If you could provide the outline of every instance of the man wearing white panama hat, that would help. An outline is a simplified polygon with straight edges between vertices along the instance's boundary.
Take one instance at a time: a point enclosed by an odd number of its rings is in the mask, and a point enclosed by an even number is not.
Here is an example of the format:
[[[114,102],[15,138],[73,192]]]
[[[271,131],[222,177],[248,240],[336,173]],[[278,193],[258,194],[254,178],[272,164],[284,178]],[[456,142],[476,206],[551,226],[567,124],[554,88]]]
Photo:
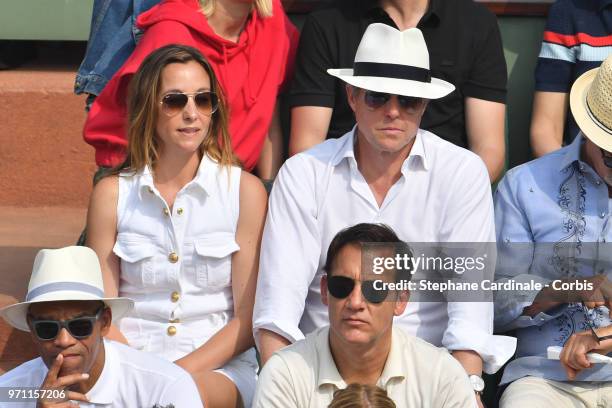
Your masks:
[[[430,76],[428,51],[421,31],[417,29],[401,31],[383,24],[372,24],[367,29],[358,48],[353,69],[334,69],[327,72],[347,82],[348,100],[355,114],[357,125],[341,138],[329,140],[289,159],[282,168],[272,190],[262,244],[256,301],[254,311],[254,332],[264,362],[276,350],[327,324],[327,311],[321,302],[319,286],[325,260],[325,250],[338,230],[363,222],[383,223],[392,227],[404,242],[492,242],[494,238],[493,209],[489,181],[485,165],[479,157],[467,150],[456,146],[418,127],[428,100],[442,97],[454,89],[453,85]],[[481,371],[496,372],[514,352],[514,339],[492,335],[493,308],[491,303],[411,302],[396,322],[409,333],[450,350],[472,377],[476,391],[482,391]]]
[[[586,353],[591,352],[606,354],[612,352],[612,300],[609,277],[610,271],[609,257],[612,252],[612,91],[612,56],[608,56],[600,67],[586,72],[575,81],[570,92],[570,108],[580,130],[575,140],[564,148],[510,170],[499,185],[495,198],[495,212],[498,243],[503,242],[500,253],[518,243],[550,243],[553,252],[557,246],[575,249],[575,256],[570,252],[563,253],[563,267],[555,268],[558,258],[546,256],[552,267],[545,269],[529,267],[528,272],[520,272],[516,260],[507,266],[517,274],[512,279],[536,279],[547,284],[553,279],[588,279],[594,283],[593,290],[563,291],[565,301],[554,300],[554,286],[533,292],[530,298],[515,302],[510,299],[496,298],[496,326],[500,331],[515,330],[518,341],[517,356],[506,368],[501,383],[510,384],[502,396],[500,407],[594,407],[612,406],[612,364],[593,364],[587,360]],[[548,346],[564,347],[559,361],[547,359]],[[527,259],[537,259],[537,253],[521,255]],[[506,268],[503,261],[497,269],[498,274]],[[553,271],[556,275],[544,274],[537,270]]]
[[[0,315],[15,328],[29,332],[40,356],[0,376],[0,406],[15,407],[57,408],[74,406],[89,407],[136,407],[151,408],[155,406],[201,407],[201,400],[197,389],[189,374],[180,368],[166,361],[115,342],[102,340],[113,320],[120,318],[132,308],[133,300],[125,298],[105,298],[98,256],[90,249],[85,247],[67,247],[59,249],[43,249],[36,255],[25,301],[0,309]],[[37,392],[23,391],[30,387]]]

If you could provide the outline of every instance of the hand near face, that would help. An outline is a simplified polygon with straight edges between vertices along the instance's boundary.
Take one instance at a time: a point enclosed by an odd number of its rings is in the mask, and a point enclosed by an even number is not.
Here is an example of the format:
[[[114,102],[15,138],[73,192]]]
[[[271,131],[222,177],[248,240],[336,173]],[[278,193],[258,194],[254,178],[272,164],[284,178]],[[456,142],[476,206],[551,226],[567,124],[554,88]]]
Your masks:
[[[574,380],[576,376],[580,371],[591,367],[593,363],[588,360],[586,354],[590,352],[598,352],[605,354],[603,347],[599,344],[590,331],[584,331],[586,332],[574,333],[565,344],[560,356],[560,360],[567,374],[569,381]]]
[[[53,362],[40,388],[46,390],[59,390],[64,392],[65,398],[61,400],[49,399],[39,399],[36,406],[38,408],[59,408],[78,407],[78,404],[69,400],[88,402],[87,397],[81,393],[69,390],[68,388],[75,384],[88,379],[90,375],[82,373],[77,373],[64,376],[58,377],[63,361],[63,356],[59,353],[57,357]]]

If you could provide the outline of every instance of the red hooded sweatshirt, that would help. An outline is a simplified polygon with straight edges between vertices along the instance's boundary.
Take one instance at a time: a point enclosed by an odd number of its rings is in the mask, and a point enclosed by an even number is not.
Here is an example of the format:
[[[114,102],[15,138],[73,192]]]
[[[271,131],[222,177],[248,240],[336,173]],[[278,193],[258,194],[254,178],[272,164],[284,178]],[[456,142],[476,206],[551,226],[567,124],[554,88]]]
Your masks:
[[[229,126],[233,149],[247,170],[251,170],[257,163],[273,114],[277,96],[292,74],[295,54],[299,33],[284,13],[280,0],[273,0],[273,17],[262,18],[253,10],[237,43],[226,40],[217,35],[208,24],[206,16],[200,12],[199,0],[165,0],[138,17],[137,23],[145,32],[133,53],[111,79],[93,104],[87,117],[84,129],[84,140],[95,148],[96,163],[100,166],[110,167],[118,165],[125,159],[127,122],[126,99],[129,81],[147,55],[158,48],[170,44],[180,44],[192,46],[200,50],[211,64],[223,89],[230,112]]]

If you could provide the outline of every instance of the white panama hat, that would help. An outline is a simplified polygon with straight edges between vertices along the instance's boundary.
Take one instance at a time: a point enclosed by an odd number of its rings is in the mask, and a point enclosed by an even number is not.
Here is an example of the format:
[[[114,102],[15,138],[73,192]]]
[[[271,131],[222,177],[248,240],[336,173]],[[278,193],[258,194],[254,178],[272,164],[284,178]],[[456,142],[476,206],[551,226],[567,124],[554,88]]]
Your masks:
[[[327,72],[351,85],[368,90],[379,92],[430,99],[436,99],[446,96],[455,89],[454,85],[440,79],[431,77],[429,54],[422,32],[416,28],[400,31],[383,23],[375,23],[368,26],[359,44],[352,69],[328,69]]]
[[[134,302],[128,298],[105,298],[100,264],[96,253],[88,247],[71,246],[59,249],[43,249],[38,252],[35,259],[26,297],[24,302],[10,305],[0,309],[0,314],[11,326],[24,331],[30,331],[26,319],[29,306],[34,303],[58,301],[85,300],[103,301],[112,311],[113,320],[121,318],[132,309]]]
[[[612,56],[610,56],[603,61],[600,67],[588,71],[582,74],[574,83],[571,89],[570,96],[570,109],[582,133],[596,145],[608,152],[612,152]]]

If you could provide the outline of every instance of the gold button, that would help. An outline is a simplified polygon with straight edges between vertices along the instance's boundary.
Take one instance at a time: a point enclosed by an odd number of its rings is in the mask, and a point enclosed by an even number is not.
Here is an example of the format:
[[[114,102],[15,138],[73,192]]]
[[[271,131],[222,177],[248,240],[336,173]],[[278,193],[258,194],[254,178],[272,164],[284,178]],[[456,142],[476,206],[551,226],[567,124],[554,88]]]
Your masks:
[[[175,291],[171,293],[171,301],[173,302],[177,302],[179,300],[180,296],[178,292]]]
[[[164,208],[163,211],[164,216],[169,216],[170,213],[168,209],[166,208]]]
[[[175,263],[179,260],[179,256],[174,252],[171,252],[168,256],[168,258],[171,263]]]
[[[178,208],[177,210],[177,214],[180,215],[184,214],[183,213],[183,209],[182,208]]]
[[[174,336],[177,332],[177,330],[175,326],[169,326],[167,330],[167,334],[170,336]]]
[[[180,323],[180,319],[178,318],[174,319],[169,320],[169,323],[176,324],[176,323]]]

